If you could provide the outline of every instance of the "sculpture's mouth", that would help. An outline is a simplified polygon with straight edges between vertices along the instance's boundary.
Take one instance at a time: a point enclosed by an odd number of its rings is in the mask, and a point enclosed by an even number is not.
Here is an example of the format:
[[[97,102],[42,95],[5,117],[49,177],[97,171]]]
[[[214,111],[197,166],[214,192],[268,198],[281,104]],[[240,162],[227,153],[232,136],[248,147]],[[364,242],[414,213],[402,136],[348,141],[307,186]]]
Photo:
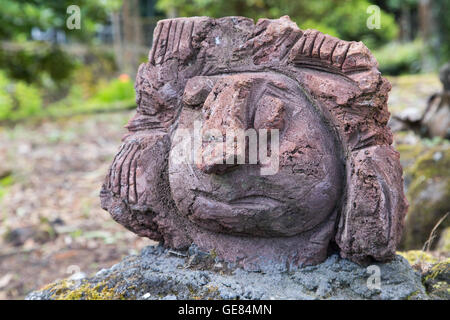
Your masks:
[[[263,195],[247,195],[240,197],[227,201],[222,201],[204,194],[197,196],[196,200],[201,201],[203,204],[219,206],[224,208],[235,209],[233,208],[239,209],[260,210],[273,209],[279,206],[283,206],[282,202],[276,199]]]
[[[236,207],[240,207],[253,208],[257,209],[258,208],[262,209],[263,208],[267,208],[267,209],[276,207],[282,205],[282,202],[276,199],[263,195],[247,195],[249,196],[245,196],[234,199],[230,201],[229,200],[229,205]]]
[[[218,232],[245,234],[252,235],[257,229],[261,233],[267,236],[280,236],[285,234],[268,225],[263,221],[273,221],[275,216],[279,216],[286,212],[286,205],[280,201],[263,195],[247,195],[228,201],[215,198],[203,194],[197,195],[191,208],[190,215],[191,220],[204,228]],[[249,223],[241,223],[244,219]]]

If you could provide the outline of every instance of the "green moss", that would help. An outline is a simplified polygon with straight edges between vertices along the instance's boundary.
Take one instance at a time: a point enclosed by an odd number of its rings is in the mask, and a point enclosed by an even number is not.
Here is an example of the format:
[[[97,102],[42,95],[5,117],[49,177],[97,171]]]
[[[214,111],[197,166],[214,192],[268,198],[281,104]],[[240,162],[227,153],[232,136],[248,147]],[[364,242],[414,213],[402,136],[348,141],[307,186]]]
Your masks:
[[[218,292],[219,288],[216,286],[208,286],[207,289],[209,294],[212,294]]]
[[[72,281],[67,280],[63,280],[53,283],[49,284],[42,288],[40,291],[46,291],[50,292],[53,296],[57,296],[66,292],[70,290],[70,288],[74,286],[74,282]]]
[[[208,285],[202,289],[194,289],[191,285],[187,285],[190,295],[189,299],[197,300],[214,299],[218,299],[219,297],[219,288],[216,286]],[[176,295],[178,294],[174,293],[172,294]]]
[[[450,258],[447,259],[441,262],[435,264],[427,274],[424,278],[425,281],[430,280],[434,280],[445,273],[449,273],[450,271]]]
[[[396,76],[385,76],[391,83],[395,84],[396,87],[405,88],[405,90],[415,90],[418,85],[423,85],[439,87],[441,86],[440,80],[436,76],[434,73],[424,73],[420,74],[412,74]]]
[[[420,156],[424,152],[425,146],[419,143],[417,144],[397,144],[396,147],[397,150],[400,154],[400,160],[403,166],[404,167],[408,167],[414,164],[414,163]]]
[[[398,254],[405,258],[411,265],[415,265],[423,262],[427,263],[432,264],[437,262],[437,259],[430,254],[426,252],[419,250],[409,250],[411,251],[397,252],[397,254]]]
[[[422,280],[427,290],[427,293],[434,299],[439,299],[450,300],[450,288],[449,284],[450,280],[450,258],[447,259],[432,266],[432,268],[423,276]]]
[[[211,255],[212,259],[215,259],[217,256],[217,251],[216,253],[215,249],[212,249],[210,252],[210,257]]]
[[[415,291],[408,296],[407,296],[406,300],[416,300],[418,295],[420,295],[420,291],[418,290],[416,291]]]
[[[406,219],[406,227],[404,233],[404,238],[402,244],[402,248],[407,249],[421,249],[429,237],[433,228],[437,223],[446,213],[450,211],[450,178],[450,147],[445,144],[432,147],[418,158],[414,165],[404,171],[411,181],[406,195],[409,202],[410,206]],[[437,231],[437,236],[444,227],[450,226],[450,218],[442,222]]]
[[[80,285],[76,286],[74,281],[67,280],[64,280],[48,285],[40,290],[43,291],[48,291],[53,299],[58,300],[123,300],[126,298],[121,294],[117,293],[114,288],[109,288],[105,282],[101,282],[96,284],[91,284],[85,281]]]
[[[438,245],[437,250],[445,252],[450,252],[450,227],[447,227],[441,234]]]
[[[0,172],[0,175],[2,175],[2,177],[0,177],[0,199],[5,195],[9,189],[9,188],[14,182],[14,180],[12,174],[8,170],[4,170],[4,172]]]
[[[417,159],[417,161],[413,167],[409,171],[412,173],[413,177],[418,177],[422,176],[426,178],[448,177],[450,174],[450,148],[445,145],[441,146],[438,146],[430,150]],[[438,152],[440,154],[437,156]]]

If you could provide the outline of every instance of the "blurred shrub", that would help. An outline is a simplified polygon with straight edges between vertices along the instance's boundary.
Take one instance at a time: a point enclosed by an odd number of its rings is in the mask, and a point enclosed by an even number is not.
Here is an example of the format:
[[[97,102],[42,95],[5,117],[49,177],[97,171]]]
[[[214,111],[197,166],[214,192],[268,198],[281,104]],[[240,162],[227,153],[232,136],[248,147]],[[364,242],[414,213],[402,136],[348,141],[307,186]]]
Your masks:
[[[91,40],[93,34],[96,32],[98,24],[107,21],[109,12],[118,8],[123,0],[79,0],[75,1],[69,0],[32,0],[1,0],[0,20],[3,26],[0,29],[0,38],[16,41],[18,40],[29,39],[32,28],[38,28],[42,30],[64,30],[66,27],[66,20],[68,16],[66,10],[70,5],[75,4],[79,6],[81,10],[81,31],[75,30],[66,34],[67,37],[76,39]]]
[[[379,69],[383,74],[396,75],[407,73],[417,73],[421,71],[422,52],[423,46],[421,41],[417,40],[413,42],[407,43],[392,42],[377,50],[372,51],[379,64]]]
[[[104,48],[101,49],[91,45],[86,52],[80,56],[82,64],[74,71],[72,84],[82,86],[83,96],[84,100],[92,96],[97,92],[100,84],[105,82],[105,79],[112,79],[117,71],[117,66],[115,60],[113,50]]]
[[[21,80],[31,83],[42,84],[43,77],[49,77],[56,83],[61,82],[69,78],[77,65],[76,60],[58,47],[43,43],[35,42],[26,43],[3,45],[0,51],[0,69],[6,70],[9,77],[14,79]]]
[[[436,8],[437,17],[436,21],[438,26],[437,30],[439,46],[438,45],[438,50],[440,54],[440,62],[445,63],[450,61],[450,21],[449,17],[450,9],[450,1],[446,0],[436,0],[434,1]]]
[[[94,87],[89,89],[89,92],[86,92],[86,86],[81,84],[74,84],[65,98],[58,101],[47,106],[45,111],[45,116],[50,117],[54,117],[69,116],[77,114],[106,111],[104,110],[116,110],[129,109],[135,106],[135,93],[133,83],[127,75],[122,75],[110,81],[103,79],[99,79]]]
[[[0,122],[14,122],[30,118],[35,119],[40,119],[50,117],[68,116],[88,112],[104,111],[110,109],[116,110],[134,107],[135,96],[133,83],[127,75],[123,75],[110,81],[100,80],[95,89],[92,95],[85,92],[83,85],[79,84],[72,85],[66,96],[58,101],[45,105],[42,98],[44,89],[27,83],[23,81],[15,81],[6,76],[6,72],[0,70]]]
[[[22,81],[17,81],[17,82],[10,80],[2,70],[0,73],[0,120],[9,120],[14,121],[29,117],[34,116],[42,112],[42,98],[38,88],[33,85],[28,84]]]
[[[92,97],[91,102],[96,103],[109,103],[119,101],[123,101],[127,100],[134,99],[135,96],[133,83],[127,75],[121,75],[118,79],[114,79],[101,88],[99,90],[96,94]]]
[[[326,25],[336,30],[339,38],[350,41],[362,41],[365,45],[371,49],[376,48],[393,40],[397,36],[398,30],[394,16],[380,9],[380,29],[367,29],[367,20],[370,16],[367,12],[367,8],[374,3],[364,0],[347,0],[338,5],[321,19],[321,23]]]
[[[36,115],[42,111],[42,101],[41,94],[37,88],[32,85],[29,85],[23,82],[17,82],[14,89],[13,95],[17,103],[17,107],[14,111],[14,116],[20,119],[35,115]]]
[[[180,16],[191,16],[204,15],[214,17],[219,17],[236,15],[249,17],[256,20],[262,17],[274,19],[284,15],[289,15],[292,20],[296,22],[299,27],[303,29],[312,28],[333,35],[345,40],[363,41],[369,48],[373,49],[390,41],[396,37],[398,29],[393,15],[381,10],[381,28],[371,30],[366,27],[367,20],[370,16],[366,9],[376,1],[362,0],[323,0],[319,1],[303,0],[186,0],[158,0],[157,7],[168,14],[175,12]]]
[[[12,175],[7,175],[7,176],[0,178],[0,199],[7,193],[8,189],[8,187],[12,185],[14,182]]]
[[[313,29],[318,30],[323,33],[336,37],[339,37],[338,31],[335,28],[320,22],[318,22],[312,19],[308,19],[303,22],[301,22],[297,25],[302,29],[304,30],[309,29]]]
[[[7,119],[13,109],[14,103],[13,99],[9,92],[12,85],[10,84],[10,80],[6,77],[5,73],[0,71],[0,119]]]

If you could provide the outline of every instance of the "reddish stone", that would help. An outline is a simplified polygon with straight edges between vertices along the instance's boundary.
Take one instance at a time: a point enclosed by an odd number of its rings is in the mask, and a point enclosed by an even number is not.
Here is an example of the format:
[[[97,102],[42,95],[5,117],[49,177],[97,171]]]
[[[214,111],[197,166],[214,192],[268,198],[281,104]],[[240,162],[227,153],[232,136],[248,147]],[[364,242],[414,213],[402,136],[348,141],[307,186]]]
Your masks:
[[[373,260],[384,261],[392,258],[400,238],[407,206],[403,191],[402,171],[398,154],[391,145],[393,136],[386,124],[389,117],[387,102],[390,85],[377,69],[377,62],[362,42],[346,42],[314,30],[302,31],[286,16],[276,20],[260,19],[256,25],[249,18],[231,17],[215,19],[205,17],[181,18],[160,21],[155,29],[153,46],[147,63],[141,65],[136,79],[137,113],[127,126],[129,131],[112,165],[101,192],[102,207],[110,212],[113,218],[138,235],[161,241],[167,246],[176,249],[185,249],[194,243],[205,251],[214,251],[223,259],[251,270],[258,270],[267,265],[293,267],[321,263],[335,246],[343,257],[361,263]],[[262,160],[258,157],[258,164],[228,164],[228,159],[220,151],[198,164],[176,162],[175,150],[182,145],[174,138],[184,129],[193,129],[195,120],[202,122],[203,130],[214,129],[223,136],[228,130],[251,129],[279,130],[279,171],[272,175],[261,175]],[[198,153],[204,155],[213,140],[202,139]],[[245,161],[249,160],[252,148],[235,150]],[[215,164],[212,158],[222,159],[224,164]]]

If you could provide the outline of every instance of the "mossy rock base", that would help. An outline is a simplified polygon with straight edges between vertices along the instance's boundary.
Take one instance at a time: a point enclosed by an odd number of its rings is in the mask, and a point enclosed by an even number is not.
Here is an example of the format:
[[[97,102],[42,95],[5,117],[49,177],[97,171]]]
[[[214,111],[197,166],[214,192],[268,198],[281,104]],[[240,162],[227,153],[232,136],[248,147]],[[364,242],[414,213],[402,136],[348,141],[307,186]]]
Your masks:
[[[429,299],[419,275],[402,256],[397,256],[390,263],[375,263],[369,269],[344,259],[335,254],[319,265],[306,267],[292,272],[272,273],[248,272],[220,261],[213,254],[203,253],[194,248],[184,252],[173,252],[158,246],[149,246],[142,251],[140,255],[126,257],[122,262],[110,268],[99,271],[95,276],[81,280],[64,280],[51,284],[40,290],[28,294],[27,299],[45,300],[68,299],[240,299],[416,299]],[[371,279],[379,271],[380,278],[379,287],[373,285]]]
[[[438,262],[438,259],[431,254],[427,252],[420,250],[409,250],[411,251],[398,252],[396,253],[403,257],[413,266],[423,263],[430,265],[434,264]]]
[[[423,276],[423,282],[430,297],[436,299],[450,300],[450,259],[446,259],[446,260],[436,264]]]

